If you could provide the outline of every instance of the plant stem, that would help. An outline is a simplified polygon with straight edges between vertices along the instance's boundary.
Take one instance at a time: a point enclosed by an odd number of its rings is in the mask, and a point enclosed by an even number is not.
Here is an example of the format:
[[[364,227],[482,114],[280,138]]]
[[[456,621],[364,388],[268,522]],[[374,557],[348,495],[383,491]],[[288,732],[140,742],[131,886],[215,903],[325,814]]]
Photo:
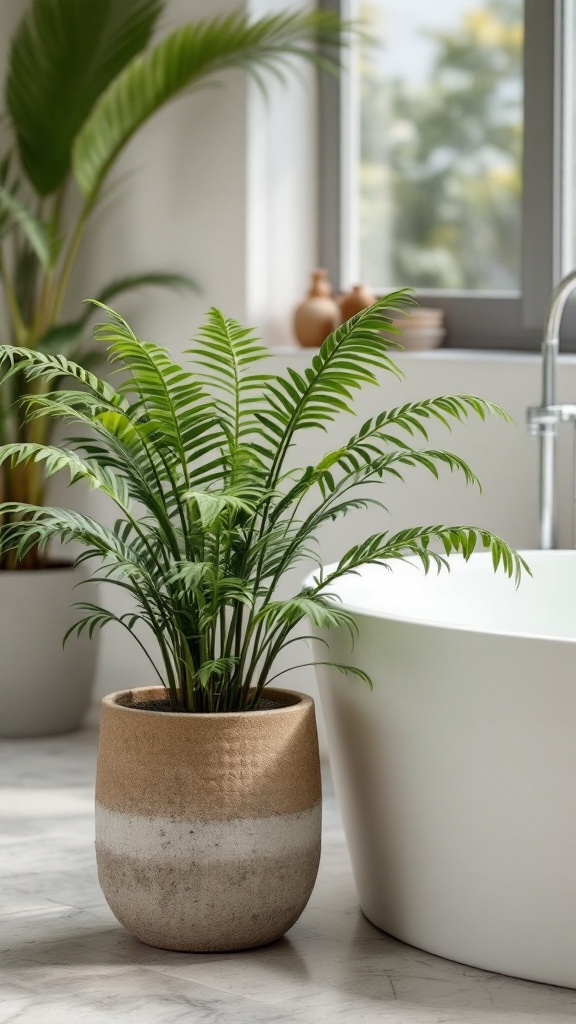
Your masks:
[[[17,344],[21,345],[26,342],[28,333],[18,301],[13,283],[8,272],[1,249],[0,249],[0,275],[13,328],[15,337]]]
[[[70,278],[91,214],[97,198],[97,193],[93,193],[86,201],[75,226],[68,248],[64,256],[62,267],[54,291],[54,296],[52,306],[48,316],[49,323],[57,323],[61,315],[63,304],[65,299]]]

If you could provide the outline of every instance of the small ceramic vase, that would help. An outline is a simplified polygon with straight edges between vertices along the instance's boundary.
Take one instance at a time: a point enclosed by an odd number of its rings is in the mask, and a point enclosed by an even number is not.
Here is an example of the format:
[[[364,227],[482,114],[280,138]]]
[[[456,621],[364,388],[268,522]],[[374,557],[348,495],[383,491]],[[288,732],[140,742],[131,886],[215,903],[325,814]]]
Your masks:
[[[294,331],[299,344],[304,347],[319,347],[338,325],[340,321],[340,312],[338,304],[333,297],[332,288],[327,279],[327,272],[322,269],[317,269],[312,274],[312,283],[306,298],[296,308],[294,318]]]
[[[351,288],[351,290],[342,295],[339,300],[339,305],[341,316],[341,322],[347,321],[360,311],[372,305],[376,300],[376,296],[365,286],[361,284],[357,284]]]

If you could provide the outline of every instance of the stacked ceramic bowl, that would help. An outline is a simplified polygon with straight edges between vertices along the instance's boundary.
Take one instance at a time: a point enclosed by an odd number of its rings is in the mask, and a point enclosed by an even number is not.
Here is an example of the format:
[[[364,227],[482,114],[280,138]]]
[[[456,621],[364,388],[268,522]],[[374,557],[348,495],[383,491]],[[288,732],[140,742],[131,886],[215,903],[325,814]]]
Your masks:
[[[392,321],[402,334],[398,339],[407,350],[422,350],[435,348],[441,345],[446,333],[443,324],[444,315],[443,310],[429,307],[415,307],[405,314],[392,318]]]

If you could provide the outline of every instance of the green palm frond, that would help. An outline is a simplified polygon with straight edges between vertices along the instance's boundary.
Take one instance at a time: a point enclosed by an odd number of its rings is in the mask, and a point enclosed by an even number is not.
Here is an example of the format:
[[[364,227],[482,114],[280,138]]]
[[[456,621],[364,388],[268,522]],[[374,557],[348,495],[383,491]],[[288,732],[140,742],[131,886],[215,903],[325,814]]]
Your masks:
[[[121,363],[129,372],[129,377],[119,385],[118,392],[126,396],[135,394],[136,398],[130,406],[132,419],[147,419],[155,425],[155,443],[164,445],[177,459],[187,489],[191,486],[190,465],[214,450],[214,446],[225,441],[225,435],[213,410],[213,402],[200,383],[171,358],[166,350],[150,342],[141,342],[125,321],[111,310],[103,306],[112,317],[112,322],[100,325],[96,332],[97,339],[107,345],[111,363]]]
[[[52,354],[62,354],[86,367],[87,359],[87,352],[79,347],[85,336],[86,328],[93,311],[93,304],[87,304],[85,311],[76,319],[53,326],[47,329],[37,342],[35,346],[38,350]],[[124,276],[108,283],[95,295],[95,302],[104,306],[112,299],[126,293],[143,288],[154,287],[177,289],[187,289],[196,293],[200,290],[198,284],[189,276],[172,272],[153,271],[145,273]],[[97,357],[96,361],[102,362],[101,348],[93,348],[88,353],[88,358]],[[82,358],[76,358],[75,350]]]
[[[318,591],[331,585],[337,579],[366,565],[373,564],[387,564],[391,561],[405,559],[410,556],[417,556],[427,573],[433,565],[438,569],[450,567],[446,557],[453,553],[460,553],[465,560],[469,559],[479,543],[491,553],[494,569],[501,568],[509,578],[514,578],[515,585],[519,585],[523,571],[530,573],[529,567],[524,559],[509,547],[503,539],[479,527],[432,525],[404,530],[395,534],[383,533],[374,534],[360,544],[354,546],[343,556],[334,571],[320,580]],[[440,553],[429,546],[435,541],[439,543],[444,553]]]
[[[84,320],[76,319],[48,328],[39,338],[35,347],[38,351],[51,355],[62,355],[71,360],[80,362],[70,354],[79,346],[84,334]]]
[[[258,78],[264,73],[288,71],[294,56],[318,59],[311,44],[338,47],[343,43],[343,25],[337,17],[326,12],[282,13],[266,16],[252,22],[241,10],[228,15],[189,24],[177,29],[156,45],[152,50],[133,59],[102,96],[76,138],[72,158],[74,176],[83,194],[89,198],[96,195],[109,169],[132,136],[158,110],[185,90],[189,91],[229,69],[242,68]]]
[[[255,621],[262,621],[271,626],[279,624],[292,628],[303,619],[308,618],[317,628],[336,628],[345,626],[353,637],[357,634],[357,625],[350,614],[337,608],[326,599],[305,592],[302,594],[284,601],[272,601],[267,603],[255,617]]]
[[[437,421],[450,430],[450,418],[462,422],[472,412],[484,421],[487,417],[501,418],[510,423],[511,419],[505,411],[493,403],[467,394],[423,400],[384,412],[364,423],[360,429],[341,449],[327,454],[318,467],[318,471],[329,470],[336,465],[346,469],[357,469],[361,463],[369,462],[385,446],[409,447],[406,441],[390,432],[399,430],[413,437],[416,433],[428,441],[427,421]]]
[[[146,616],[138,613],[126,613],[118,615],[94,603],[78,603],[74,606],[89,613],[77,621],[66,631],[62,642],[66,644],[69,638],[73,635],[81,636],[85,631],[92,640],[95,632],[110,624],[117,624],[123,627],[138,644],[151,665],[161,684],[164,680],[161,673],[146,647],[135,633],[135,628],[138,623],[150,624]]]
[[[93,485],[101,487],[123,512],[128,513],[131,509],[124,496],[144,507],[154,518],[162,537],[162,542],[174,552],[178,552],[178,541],[171,520],[172,512],[181,507],[167,460],[158,454],[155,442],[156,427],[148,422],[132,421],[126,411],[112,402],[102,401],[97,390],[89,393],[59,391],[26,399],[29,420],[48,415],[52,418],[78,423],[87,430],[86,434],[68,439],[68,449],[64,454],[70,455],[70,468],[73,472],[83,466],[93,477]],[[40,457],[39,448],[47,452],[48,459],[52,453],[50,446],[37,446],[26,442],[6,449],[12,459],[16,447],[26,459],[34,451],[36,460]],[[108,477],[109,472],[113,475],[115,491]],[[120,406],[123,400],[113,391]],[[55,462],[48,462],[47,471]]]
[[[2,379],[3,383],[16,373],[23,372],[28,380],[32,381],[40,378],[45,382],[50,383],[62,377],[70,378],[86,388],[107,407],[111,406],[117,408],[125,407],[120,394],[107,382],[102,380],[80,365],[60,355],[53,355],[21,346],[5,346],[0,346],[0,367],[7,366]]]
[[[240,495],[232,491],[222,492],[191,490],[184,493],[183,497],[187,502],[192,511],[192,517],[198,521],[203,531],[207,532],[220,528],[224,519],[230,526],[239,513],[244,513],[248,517],[252,517],[257,509],[255,503],[247,494]]]
[[[194,365],[201,368],[196,376],[210,389],[222,420],[226,425],[232,449],[235,453],[246,439],[253,443],[257,425],[253,409],[258,404],[262,392],[273,378],[271,374],[255,374],[248,372],[255,363],[270,358],[269,350],[259,342],[252,331],[241,326],[236,320],[225,318],[219,310],[212,308],[207,315],[206,321],[195,340],[194,348],[190,352]]]
[[[65,508],[45,508],[22,503],[6,503],[1,506],[1,512],[7,516],[15,515],[20,517],[3,526],[0,537],[0,551],[15,549],[18,559],[22,559],[30,548],[37,543],[43,550],[52,538],[57,538],[64,544],[79,541],[105,557],[112,557],[134,564],[135,570],[139,568],[138,562],[133,561],[130,547],[118,537],[116,532],[99,523],[91,517]]]
[[[364,671],[355,666],[329,661],[319,660],[315,660],[296,665],[277,673],[270,678],[270,683],[290,672],[304,668],[322,666],[331,667],[346,676],[352,676],[359,679],[373,689],[373,683],[371,677]]]
[[[174,290],[183,289],[199,294],[200,290],[199,284],[188,275],[174,272],[157,270],[138,274],[126,275],[109,282],[95,296],[96,302],[104,306],[117,297],[135,290],[150,287],[169,288]],[[90,313],[89,308],[82,319],[86,322]]]
[[[444,450],[411,448],[400,441],[395,441],[399,450],[382,453],[377,445],[353,447],[347,445],[328,455],[315,467],[307,467],[299,479],[278,502],[269,519],[273,523],[292,506],[299,506],[303,499],[316,486],[324,500],[317,508],[318,513],[327,515],[332,510],[337,499],[350,490],[382,480],[387,475],[403,481],[404,477],[400,467],[421,466],[430,472],[435,478],[439,480],[439,466],[446,465],[451,472],[461,472],[467,484],[476,485],[481,491],[481,483],[465,461],[454,453]],[[392,439],[388,438],[386,442],[389,446]]]
[[[15,224],[20,227],[27,241],[44,269],[49,269],[54,263],[59,251],[58,241],[54,237],[49,226],[33,215],[25,203],[15,194],[0,184],[0,216],[4,233],[8,230],[11,224]]]
[[[213,309],[191,352],[191,366],[177,364],[163,347],[140,340],[121,317],[107,309],[110,320],[96,331],[121,379],[116,388],[70,360],[21,347],[0,346],[0,365],[9,379],[20,373],[38,389],[21,403],[30,427],[46,418],[73,424],[77,431],[63,446],[10,441],[0,445],[0,468],[42,465],[48,477],[65,471],[73,485],[82,480],[105,494],[118,516],[112,528],[74,511],[7,499],[0,506],[0,558],[25,559],[32,549],[43,552],[52,540],[82,545],[79,561],[96,560],[101,567],[93,579],[112,583],[131,595],[135,610],[121,617],[95,604],[85,604],[75,630],[88,633],[114,622],[142,642],[137,629],[145,625],[157,643],[157,658],[145,651],[168,689],[174,710],[226,711],[256,707],[275,670],[278,655],[302,639],[293,632],[306,619],[320,629],[347,629],[354,638],[355,620],[335,601],[335,582],[371,563],[389,567],[397,560],[418,560],[425,570],[449,568],[453,552],[469,559],[477,547],[490,552],[494,566],[518,584],[527,564],[502,539],[479,527],[436,525],[373,534],[348,549],[334,568],[316,570],[313,583],[284,598],[278,590],[287,573],[303,562],[319,565],[318,541],[327,524],[354,511],[386,507],[367,487],[383,488],[387,480],[421,467],[438,479],[441,468],[461,474],[466,484],[479,485],[475,474],[459,455],[437,448],[412,446],[413,437],[426,439],[431,421],[447,427],[472,415],[508,417],[497,406],[471,395],[440,397],[398,407],[366,421],[347,443],[304,469],[286,467],[296,433],[332,423],[337,416],[352,413],[355,391],[378,382],[378,372],[398,372],[388,354],[388,312],[408,298],[402,291],[381,300],[331,335],[303,373],[261,374],[253,369],[267,353],[250,332]],[[335,666],[369,682],[365,673],[351,665]],[[63,379],[73,387],[48,390]]]
[[[68,471],[71,485],[80,480],[86,480],[92,489],[100,489],[125,513],[131,514],[133,510],[126,478],[124,475],[112,471],[106,466],[100,466],[96,461],[91,464],[81,459],[75,452],[51,446],[28,442],[7,444],[0,449],[0,465],[7,460],[12,466],[25,465],[29,460],[43,463],[46,476],[50,477],[64,470]]]
[[[15,178],[12,173],[13,165],[13,154],[8,150],[0,160],[0,188],[12,198],[16,198],[20,189],[21,184],[17,176]],[[0,201],[0,240],[10,228],[12,220],[11,214],[7,213]]]
[[[382,332],[390,328],[390,313],[413,301],[408,288],[380,298],[372,307],[362,311],[329,335],[305,372],[300,374],[290,368],[287,377],[278,379],[267,387],[267,408],[257,414],[261,425],[262,435],[271,450],[275,450],[269,481],[270,487],[276,484],[287,451],[295,434],[303,430],[321,429],[325,431],[341,412],[352,413],[353,393],[368,384],[378,385],[377,371],[389,371],[400,377],[400,371],[387,354],[388,349],[398,347],[396,342],[384,337]]]
[[[51,194],[62,185],[69,173],[72,145],[98,98],[132,58],[146,46],[163,7],[162,0],[127,0],[114,4],[107,0],[33,0],[18,28],[11,44],[6,89],[7,106],[16,133],[21,161],[36,191],[43,196]]]

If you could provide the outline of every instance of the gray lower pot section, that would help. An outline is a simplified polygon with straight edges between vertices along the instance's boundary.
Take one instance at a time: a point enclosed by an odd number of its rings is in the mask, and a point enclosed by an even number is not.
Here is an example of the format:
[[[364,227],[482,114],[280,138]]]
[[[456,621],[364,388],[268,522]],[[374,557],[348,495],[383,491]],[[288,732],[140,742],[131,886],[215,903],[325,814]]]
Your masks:
[[[200,952],[240,950],[264,945],[280,938],[296,922],[307,903],[316,878],[320,854],[321,804],[298,813],[265,817],[211,821],[128,814],[96,806],[96,845],[99,880],[111,910],[128,931],[147,944],[169,949]]]
[[[62,641],[65,632],[80,616],[79,611],[70,606],[82,596],[74,587],[82,577],[80,573],[69,568],[52,568],[36,571],[0,571],[0,736],[6,738],[23,738],[58,734],[71,731],[79,727],[90,703],[95,675],[97,644],[95,639],[71,637],[63,650]]]

